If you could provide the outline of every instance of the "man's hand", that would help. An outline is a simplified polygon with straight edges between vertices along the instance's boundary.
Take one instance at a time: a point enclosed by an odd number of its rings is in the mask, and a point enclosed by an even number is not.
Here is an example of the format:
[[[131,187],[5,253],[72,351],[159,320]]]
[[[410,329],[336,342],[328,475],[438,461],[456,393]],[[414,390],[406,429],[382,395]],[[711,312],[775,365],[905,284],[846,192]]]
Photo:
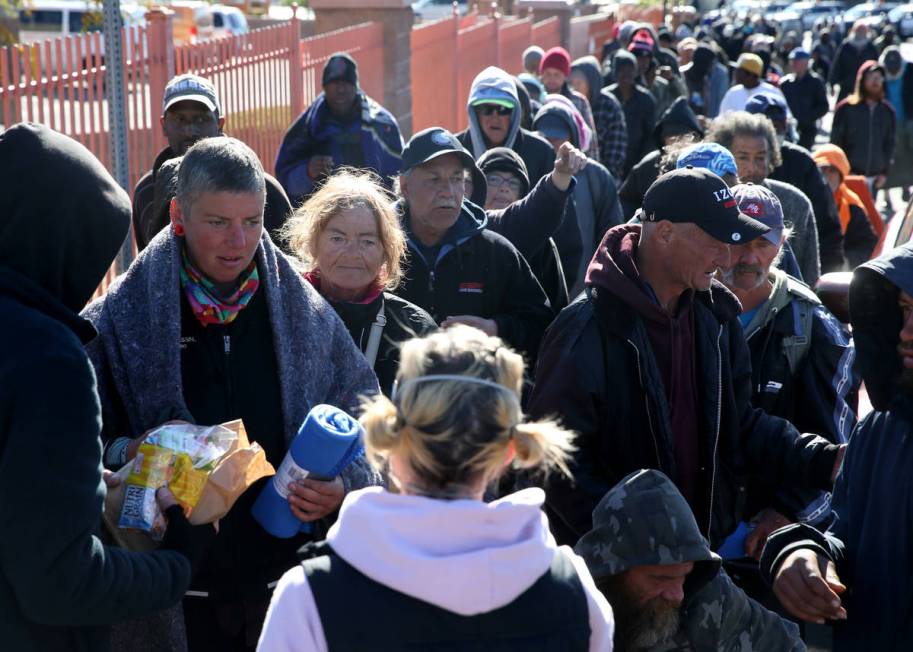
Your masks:
[[[674,74],[672,68],[669,66],[660,66],[657,71],[657,74],[661,77],[671,82],[673,78]]]
[[[102,473],[104,482],[107,489],[111,489],[116,487],[120,485],[121,481],[119,477],[113,472],[107,469],[103,469]]]
[[[568,189],[573,175],[578,173],[583,170],[587,163],[587,158],[585,153],[567,142],[562,144],[557,153],[554,169],[550,175],[552,182],[559,190],[564,191]]]
[[[834,484],[841,468],[843,460],[845,456],[846,450],[846,444],[839,445],[840,446],[835,459],[835,463],[832,472],[830,481],[832,486]]]
[[[312,522],[324,517],[338,509],[344,499],[344,486],[342,480],[338,477],[329,481],[317,480],[308,478],[290,483],[288,487],[290,492],[288,499],[292,512],[298,519],[304,522]]]
[[[834,563],[825,557],[817,554],[813,550],[801,549],[790,554],[782,564],[774,579],[773,590],[783,607],[792,615],[808,622],[822,624],[827,620],[845,620],[847,615],[839,596],[847,590],[837,575]]]
[[[311,157],[308,161],[308,175],[313,180],[318,180],[328,175],[332,172],[334,165],[334,161],[332,156],[324,155],[317,155]]]
[[[780,528],[790,524],[790,521],[784,516],[775,510],[770,508],[766,508],[759,513],[753,520],[757,524],[755,528],[747,537],[745,543],[745,555],[759,561],[764,546],[771,533]]]
[[[475,327],[490,336],[498,336],[498,327],[497,322],[491,319],[487,319],[471,315],[459,315],[446,318],[441,324],[442,328],[447,328],[459,324]]]

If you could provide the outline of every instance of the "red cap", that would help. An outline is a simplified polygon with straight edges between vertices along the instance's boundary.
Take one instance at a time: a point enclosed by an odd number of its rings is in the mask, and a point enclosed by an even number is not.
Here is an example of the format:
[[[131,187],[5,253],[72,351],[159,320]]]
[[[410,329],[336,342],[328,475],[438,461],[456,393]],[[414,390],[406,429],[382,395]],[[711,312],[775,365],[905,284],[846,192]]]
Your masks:
[[[559,70],[566,76],[570,76],[571,60],[569,53],[563,47],[557,46],[548,50],[544,55],[540,63],[539,70],[540,75],[545,70],[551,68]]]

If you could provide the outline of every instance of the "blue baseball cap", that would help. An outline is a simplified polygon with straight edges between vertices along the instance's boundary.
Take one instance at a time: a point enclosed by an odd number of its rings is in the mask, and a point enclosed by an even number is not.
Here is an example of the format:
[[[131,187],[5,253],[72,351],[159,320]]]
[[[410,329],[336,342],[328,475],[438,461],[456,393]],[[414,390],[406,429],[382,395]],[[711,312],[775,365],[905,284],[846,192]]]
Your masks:
[[[766,187],[749,183],[735,185],[731,190],[733,198],[737,201],[740,212],[770,228],[762,236],[776,246],[780,245],[784,227],[784,217],[781,203],[775,194]]]
[[[702,142],[690,146],[682,151],[679,155],[676,166],[677,170],[688,166],[707,169],[721,177],[726,174],[738,175],[737,165],[733,156],[727,149],[716,143],[708,142]]]
[[[791,50],[788,56],[788,58],[790,61],[798,59],[811,59],[811,54],[808,50],[798,47]]]
[[[788,113],[787,105],[784,99],[779,95],[767,92],[761,92],[751,97],[746,104],[745,109],[748,113],[757,114],[762,114],[775,121],[786,121]]]

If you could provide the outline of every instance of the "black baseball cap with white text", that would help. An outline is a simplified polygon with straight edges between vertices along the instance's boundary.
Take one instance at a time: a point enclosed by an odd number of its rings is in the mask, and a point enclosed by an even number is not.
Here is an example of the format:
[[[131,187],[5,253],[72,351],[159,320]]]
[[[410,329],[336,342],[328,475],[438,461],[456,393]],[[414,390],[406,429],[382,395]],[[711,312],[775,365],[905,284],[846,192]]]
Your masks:
[[[643,221],[659,222],[665,220],[675,223],[693,223],[718,241],[732,245],[744,244],[766,233],[769,227],[741,212],[738,204],[724,180],[707,169],[688,166],[662,175],[648,188],[643,201]]]

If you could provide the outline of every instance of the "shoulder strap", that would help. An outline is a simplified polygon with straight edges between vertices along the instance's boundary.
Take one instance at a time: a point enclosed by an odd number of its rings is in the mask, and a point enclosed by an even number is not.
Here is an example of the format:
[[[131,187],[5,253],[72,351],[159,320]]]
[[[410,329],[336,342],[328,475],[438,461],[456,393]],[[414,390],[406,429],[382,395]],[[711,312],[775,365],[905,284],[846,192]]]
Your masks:
[[[792,336],[784,337],[782,342],[783,350],[789,365],[791,375],[795,375],[807,355],[811,345],[811,330],[813,326],[813,322],[815,305],[807,301],[795,298],[792,303],[796,308],[796,320],[798,328],[798,332]]]
[[[367,361],[373,370],[378,352],[384,327],[386,326],[385,307],[385,303],[383,300],[374,322],[371,327],[369,338],[365,354]]]

